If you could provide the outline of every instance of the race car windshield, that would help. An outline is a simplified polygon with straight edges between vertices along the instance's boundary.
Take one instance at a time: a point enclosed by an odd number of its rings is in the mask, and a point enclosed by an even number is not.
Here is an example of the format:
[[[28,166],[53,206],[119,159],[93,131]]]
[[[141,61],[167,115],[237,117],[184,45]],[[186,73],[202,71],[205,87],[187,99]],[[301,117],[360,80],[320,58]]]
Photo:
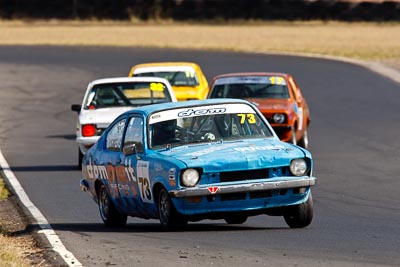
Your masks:
[[[168,80],[172,86],[198,86],[199,84],[198,79],[196,74],[193,69],[192,71],[166,71],[150,72],[146,72],[135,74],[133,75],[136,77],[157,77],[164,78]]]
[[[166,85],[160,82],[130,82],[126,83],[116,83],[98,84],[93,87],[88,95],[85,105],[85,109],[92,109],[127,106],[140,106],[158,103],[171,102],[171,97],[168,92]]]
[[[214,88],[210,91],[212,91],[210,98],[259,98],[282,99],[286,99],[290,98],[288,88],[285,80],[281,77],[270,76],[272,77],[236,77],[222,78],[216,81]]]
[[[204,107],[199,113],[192,109],[180,111],[176,114],[181,115],[174,119],[162,120],[158,120],[153,123],[150,120],[149,129],[149,147],[155,149],[161,149],[170,146],[177,146],[213,142],[240,141],[240,140],[258,138],[268,138],[273,136],[270,130],[263,120],[253,110],[245,109],[241,112],[218,114],[219,112],[201,115],[205,111]],[[159,118],[171,118],[172,111],[169,111],[168,113],[160,114]]]

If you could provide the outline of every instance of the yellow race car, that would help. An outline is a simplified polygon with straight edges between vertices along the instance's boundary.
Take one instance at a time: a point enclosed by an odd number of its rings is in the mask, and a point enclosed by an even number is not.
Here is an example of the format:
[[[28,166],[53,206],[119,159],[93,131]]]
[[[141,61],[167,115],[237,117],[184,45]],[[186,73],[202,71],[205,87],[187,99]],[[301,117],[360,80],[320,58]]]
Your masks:
[[[160,62],[156,63],[150,63],[140,64],[133,66],[129,74],[129,77],[159,77],[167,79],[171,85],[178,101],[182,101],[200,99],[198,100],[205,99],[208,93],[209,89],[207,80],[198,64],[189,62]]]

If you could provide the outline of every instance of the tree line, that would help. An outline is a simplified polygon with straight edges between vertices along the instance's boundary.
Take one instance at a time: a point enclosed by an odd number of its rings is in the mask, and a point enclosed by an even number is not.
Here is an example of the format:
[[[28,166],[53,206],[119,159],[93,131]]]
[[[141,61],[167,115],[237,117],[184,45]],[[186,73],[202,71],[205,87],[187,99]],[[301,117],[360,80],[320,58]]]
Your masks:
[[[332,20],[355,21],[400,21],[400,1],[369,2],[369,1],[356,3],[331,0],[211,0],[0,0],[0,18],[5,19],[99,19],[128,20],[135,18],[140,20],[163,19],[203,21],[218,20],[222,21],[239,19],[268,20]]]

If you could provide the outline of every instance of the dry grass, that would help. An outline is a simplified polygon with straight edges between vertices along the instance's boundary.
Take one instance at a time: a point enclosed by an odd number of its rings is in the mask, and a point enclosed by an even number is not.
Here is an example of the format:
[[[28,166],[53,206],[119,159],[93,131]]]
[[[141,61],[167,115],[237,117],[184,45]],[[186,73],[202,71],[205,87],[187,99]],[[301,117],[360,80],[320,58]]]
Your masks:
[[[21,238],[11,237],[0,235],[0,266],[5,267],[26,267],[31,266],[30,262],[26,258],[29,254],[34,252],[34,245]]]
[[[9,192],[5,186],[4,182],[5,181],[1,179],[1,176],[0,179],[0,201],[1,199],[5,199],[9,196]]]
[[[158,47],[204,49],[277,53],[281,52],[332,55],[367,60],[400,60],[400,23],[351,23],[314,21],[310,22],[276,22],[272,23],[262,22],[254,22],[243,24],[243,22],[235,22],[228,25],[182,24],[165,21],[142,24],[138,22],[124,23],[89,21],[84,22],[78,21],[63,22],[55,21],[23,22],[8,22],[2,21],[0,25],[0,44],[7,45],[74,45],[93,46]]]
[[[0,174],[0,231],[0,267],[13,267],[42,266],[42,267],[49,266],[43,256],[43,249],[38,247],[34,242],[34,239],[28,234],[24,234],[22,233],[25,226],[21,217],[15,207],[11,202],[9,198],[9,193]]]

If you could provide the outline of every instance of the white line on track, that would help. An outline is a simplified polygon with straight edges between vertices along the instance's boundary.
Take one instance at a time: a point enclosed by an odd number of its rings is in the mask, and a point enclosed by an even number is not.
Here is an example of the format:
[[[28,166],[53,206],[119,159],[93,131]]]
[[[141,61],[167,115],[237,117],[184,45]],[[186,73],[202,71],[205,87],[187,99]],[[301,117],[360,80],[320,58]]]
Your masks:
[[[59,254],[69,267],[74,267],[83,266],[75,257],[70,251],[68,251],[61,241],[60,239],[46,219],[40,211],[31,201],[28,196],[25,192],[18,180],[10,168],[0,149],[0,166],[5,177],[22,203],[29,211],[41,229],[37,232],[45,235],[51,246],[53,250]]]

